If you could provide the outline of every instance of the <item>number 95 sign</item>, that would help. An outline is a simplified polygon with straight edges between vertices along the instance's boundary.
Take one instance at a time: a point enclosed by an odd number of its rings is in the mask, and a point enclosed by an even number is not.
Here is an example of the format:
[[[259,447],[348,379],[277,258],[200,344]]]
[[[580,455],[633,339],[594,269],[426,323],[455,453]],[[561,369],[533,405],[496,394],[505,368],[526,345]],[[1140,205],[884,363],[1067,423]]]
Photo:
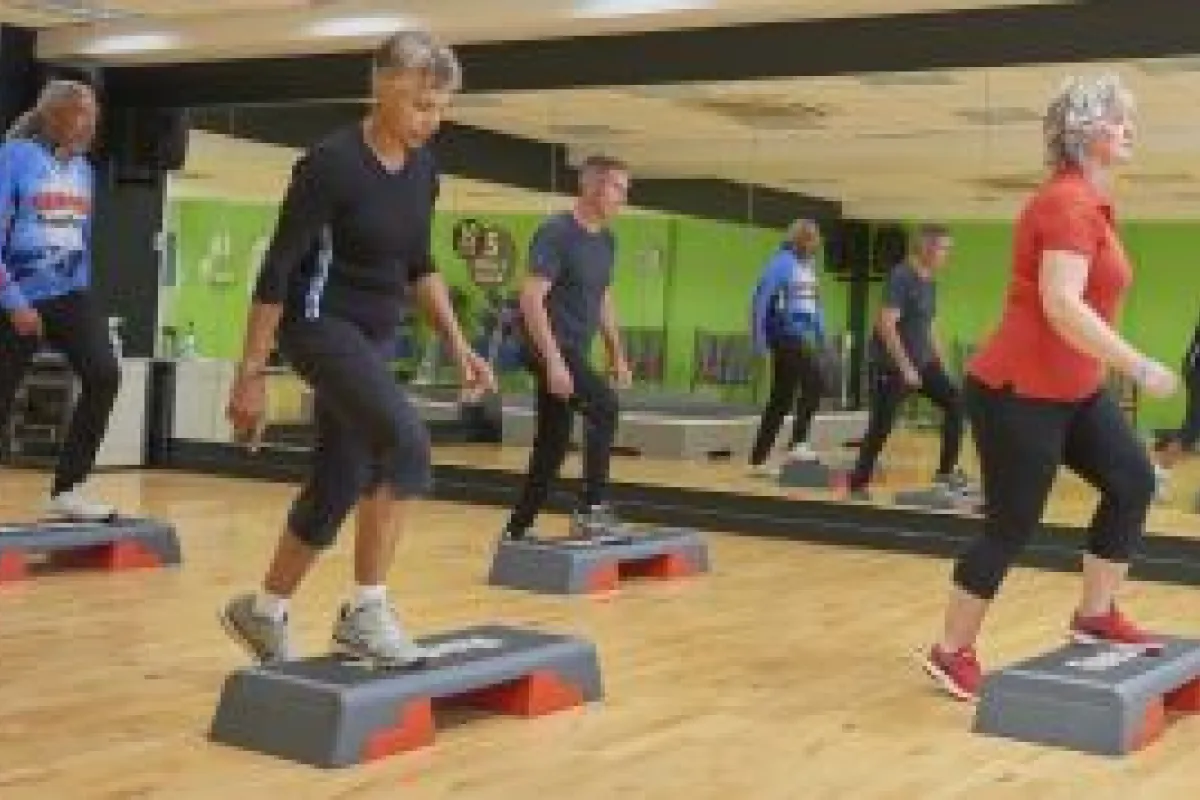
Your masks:
[[[473,282],[479,286],[498,286],[506,284],[512,277],[516,260],[516,247],[511,234],[505,228],[470,218],[459,220],[452,231],[455,252],[467,262]]]

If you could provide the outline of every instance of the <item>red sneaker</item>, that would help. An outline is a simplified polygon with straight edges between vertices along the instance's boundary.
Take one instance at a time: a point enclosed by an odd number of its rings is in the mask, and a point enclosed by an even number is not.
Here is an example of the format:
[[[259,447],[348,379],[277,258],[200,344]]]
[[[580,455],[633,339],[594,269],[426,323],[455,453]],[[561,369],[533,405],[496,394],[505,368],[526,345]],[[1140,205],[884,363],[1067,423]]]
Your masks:
[[[977,700],[983,677],[982,670],[974,648],[964,647],[954,652],[945,652],[940,646],[934,645],[926,656],[922,663],[925,670],[947,693],[959,700],[972,702]]]
[[[1076,612],[1070,625],[1070,637],[1075,643],[1093,645],[1132,645],[1150,652],[1161,650],[1164,644],[1160,638],[1140,628],[1122,613],[1114,604],[1107,614],[1085,617]]]

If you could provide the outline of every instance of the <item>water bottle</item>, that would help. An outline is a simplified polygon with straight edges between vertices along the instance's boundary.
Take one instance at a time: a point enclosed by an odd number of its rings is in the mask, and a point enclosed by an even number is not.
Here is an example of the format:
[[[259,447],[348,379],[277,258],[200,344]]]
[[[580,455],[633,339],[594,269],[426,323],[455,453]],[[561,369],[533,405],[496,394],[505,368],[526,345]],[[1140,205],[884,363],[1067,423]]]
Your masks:
[[[187,359],[196,358],[198,349],[197,340],[194,322],[189,322],[186,332],[182,339],[180,347],[180,357]]]

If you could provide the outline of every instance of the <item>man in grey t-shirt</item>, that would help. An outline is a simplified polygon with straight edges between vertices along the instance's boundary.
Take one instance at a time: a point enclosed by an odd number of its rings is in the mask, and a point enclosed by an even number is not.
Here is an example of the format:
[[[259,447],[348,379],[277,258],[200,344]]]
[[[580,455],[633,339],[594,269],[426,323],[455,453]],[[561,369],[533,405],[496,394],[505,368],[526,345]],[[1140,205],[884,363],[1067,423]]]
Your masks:
[[[852,497],[864,498],[879,455],[892,430],[901,404],[911,392],[920,392],[943,411],[941,451],[933,486],[952,500],[970,501],[976,491],[957,468],[963,433],[963,412],[960,392],[947,373],[933,334],[933,323],[936,313],[936,290],[935,275],[945,264],[952,244],[948,229],[941,225],[925,224],[917,229],[910,257],[893,268],[887,280],[882,306],[870,345],[873,376],[868,426],[848,483]]]
[[[621,388],[631,383],[631,372],[622,348],[610,290],[615,260],[615,241],[607,226],[626,201],[629,184],[628,168],[620,161],[598,155],[586,160],[580,170],[580,193],[572,210],[551,216],[537,229],[530,247],[529,272],[521,292],[520,304],[529,346],[530,366],[536,380],[536,433],[526,479],[503,535],[509,538],[522,538],[531,528],[566,457],[575,410],[585,415],[583,491],[571,525],[573,535],[589,535],[617,522],[605,502],[611,449],[617,426],[618,399],[609,382],[590,367],[589,354],[596,332],[601,334],[608,354],[610,375]]]

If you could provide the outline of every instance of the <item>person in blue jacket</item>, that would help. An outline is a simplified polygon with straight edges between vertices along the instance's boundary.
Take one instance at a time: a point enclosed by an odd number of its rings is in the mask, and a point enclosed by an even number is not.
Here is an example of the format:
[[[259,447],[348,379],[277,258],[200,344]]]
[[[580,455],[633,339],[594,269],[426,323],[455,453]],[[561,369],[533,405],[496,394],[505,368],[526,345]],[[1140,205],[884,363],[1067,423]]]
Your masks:
[[[0,428],[7,423],[21,381],[35,353],[48,344],[61,353],[80,378],[81,389],[59,456],[46,512],[49,516],[80,520],[97,520],[115,517],[115,508],[86,499],[82,490],[106,431],[119,384],[119,370],[105,318],[89,292],[91,267],[90,237],[93,208],[93,174],[86,155],[94,139],[98,114],[96,97],[90,85],[56,79],[45,86],[34,107],[16,120],[0,146]]]
[[[752,308],[752,341],[756,355],[771,354],[771,387],[750,458],[751,468],[758,473],[764,471],[780,428],[789,409],[795,402],[795,413],[790,448],[791,458],[813,460],[817,458],[808,443],[809,430],[825,387],[819,354],[825,338],[824,314],[820,301],[816,257],[821,241],[819,226],[811,220],[799,219],[789,227],[785,241],[767,263],[755,289]]]

